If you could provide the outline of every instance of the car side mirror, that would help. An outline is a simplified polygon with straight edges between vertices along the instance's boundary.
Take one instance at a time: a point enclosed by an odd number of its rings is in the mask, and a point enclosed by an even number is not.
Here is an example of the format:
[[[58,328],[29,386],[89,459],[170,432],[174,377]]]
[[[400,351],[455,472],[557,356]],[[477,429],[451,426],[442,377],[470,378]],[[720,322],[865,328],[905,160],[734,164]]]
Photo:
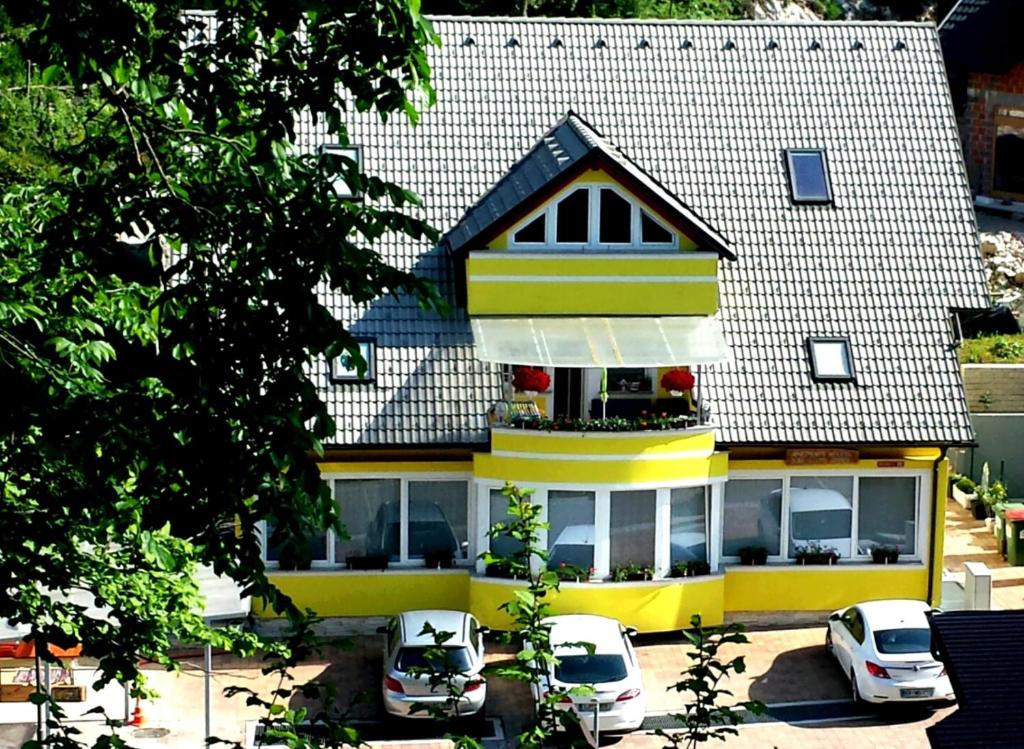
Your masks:
[[[388,634],[388,630],[387,626],[383,625],[382,626],[378,626],[376,629],[376,633],[379,634],[386,635]]]
[[[486,635],[491,633],[491,628],[485,625],[478,626],[477,632],[481,635]]]
[[[626,627],[624,631],[628,637],[633,638],[638,635],[638,630],[634,627]]]
[[[841,617],[838,613],[832,613],[827,619],[831,622],[838,621],[842,618]]]

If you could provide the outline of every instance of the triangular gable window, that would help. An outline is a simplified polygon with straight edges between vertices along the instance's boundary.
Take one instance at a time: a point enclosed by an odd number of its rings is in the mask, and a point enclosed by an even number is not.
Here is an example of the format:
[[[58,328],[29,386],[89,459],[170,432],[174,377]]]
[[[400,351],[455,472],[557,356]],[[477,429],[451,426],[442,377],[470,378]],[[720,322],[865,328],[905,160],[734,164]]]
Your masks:
[[[535,249],[541,246],[549,246],[558,250],[601,250],[634,248],[641,249],[674,249],[678,247],[677,237],[634,199],[616,187],[600,184],[574,186],[539,212],[527,219],[511,232],[510,249]]]

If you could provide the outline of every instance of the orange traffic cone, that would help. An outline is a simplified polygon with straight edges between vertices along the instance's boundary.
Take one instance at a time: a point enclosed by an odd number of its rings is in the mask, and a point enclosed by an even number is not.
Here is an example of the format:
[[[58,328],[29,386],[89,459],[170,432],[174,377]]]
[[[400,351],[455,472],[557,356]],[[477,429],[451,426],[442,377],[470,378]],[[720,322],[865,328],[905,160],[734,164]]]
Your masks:
[[[131,720],[129,721],[128,725],[135,727],[143,727],[145,720],[141,706],[141,700],[137,697],[135,707],[133,711]]]

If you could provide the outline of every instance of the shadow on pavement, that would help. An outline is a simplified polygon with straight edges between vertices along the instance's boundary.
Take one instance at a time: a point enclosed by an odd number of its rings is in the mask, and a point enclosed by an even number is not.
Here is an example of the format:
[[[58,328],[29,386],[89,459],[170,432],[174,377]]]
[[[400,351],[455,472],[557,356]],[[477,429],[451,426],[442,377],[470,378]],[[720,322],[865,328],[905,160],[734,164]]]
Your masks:
[[[780,653],[765,672],[754,679],[749,688],[750,699],[769,704],[802,701],[841,700],[849,696],[849,684],[833,660],[827,655],[823,644],[819,646],[798,648]]]

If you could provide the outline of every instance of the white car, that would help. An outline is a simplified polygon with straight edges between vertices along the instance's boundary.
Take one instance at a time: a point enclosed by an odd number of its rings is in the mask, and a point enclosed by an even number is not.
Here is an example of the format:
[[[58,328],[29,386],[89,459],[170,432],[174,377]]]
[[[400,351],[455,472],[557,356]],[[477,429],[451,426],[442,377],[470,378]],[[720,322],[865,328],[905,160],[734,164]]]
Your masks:
[[[483,709],[486,697],[486,684],[480,673],[484,663],[483,635],[490,630],[479,624],[476,618],[465,612],[441,610],[420,610],[405,612],[390,620],[387,626],[378,631],[387,636],[384,657],[382,690],[384,707],[389,714],[408,718],[432,718],[429,711],[412,711],[413,705],[431,705],[443,707],[449,715],[469,716],[477,714]],[[416,669],[432,667],[437,671],[448,669],[458,674],[455,681],[465,690],[458,702],[458,711],[444,684],[432,688],[429,673],[417,673]],[[427,659],[426,652],[438,648],[433,635],[421,634],[428,622],[436,632],[450,632],[454,635],[443,644],[446,659]]]
[[[875,703],[895,702],[952,701],[955,696],[943,664],[935,659],[931,652],[931,630],[926,615],[932,609],[923,602],[911,600],[877,600],[858,604],[832,613],[829,617],[826,638],[826,651],[835,657],[850,680],[853,700]]]
[[[597,715],[597,728],[600,733],[632,731],[640,727],[645,717],[646,699],[639,665],[630,637],[636,634],[635,630],[625,628],[617,620],[593,615],[566,615],[547,618],[543,621],[551,626],[550,639],[553,654],[559,663],[552,666],[540,685],[534,685],[534,699],[539,701],[552,691],[563,692],[579,686],[591,686],[594,692],[585,696],[565,695],[561,701],[574,703],[581,720],[592,733],[595,729],[595,707]],[[588,643],[594,646],[593,655],[577,643]]]

